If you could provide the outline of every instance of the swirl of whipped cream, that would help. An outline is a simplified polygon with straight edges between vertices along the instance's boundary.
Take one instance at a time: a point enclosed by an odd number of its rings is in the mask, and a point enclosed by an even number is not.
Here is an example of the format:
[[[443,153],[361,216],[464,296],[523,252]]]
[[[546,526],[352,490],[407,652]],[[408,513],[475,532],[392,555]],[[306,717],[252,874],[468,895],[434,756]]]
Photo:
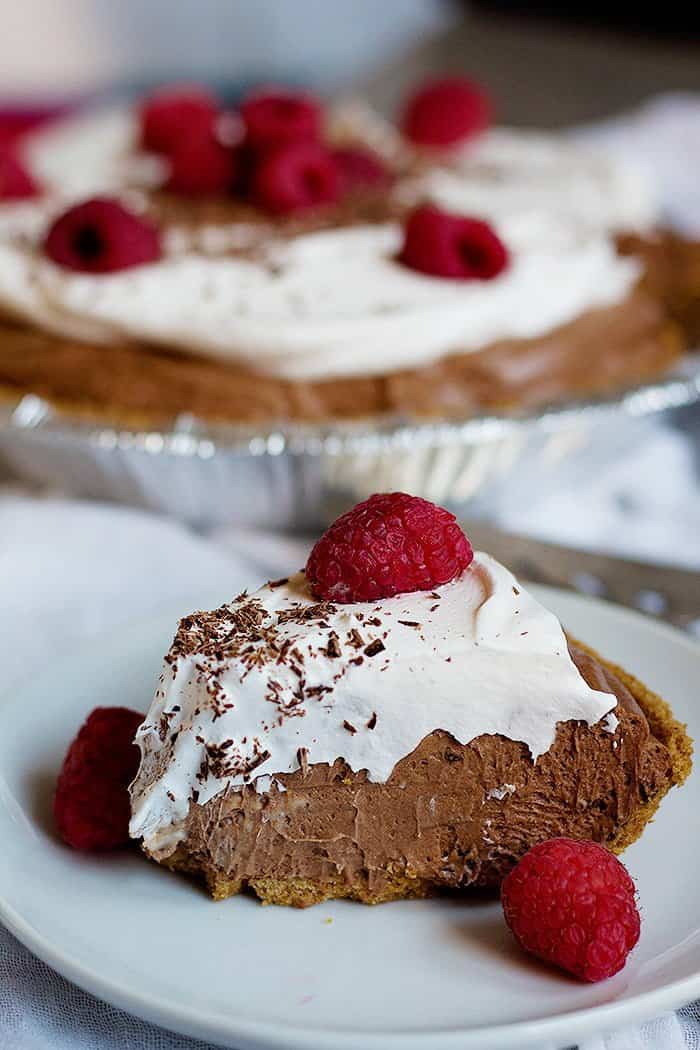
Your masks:
[[[460,578],[430,593],[417,592],[373,603],[338,605],[315,602],[302,573],[237,600],[214,613],[199,613],[182,621],[149,712],[136,737],[143,759],[132,789],[131,836],[144,839],[149,851],[172,848],[193,798],[202,805],[226,789],[249,783],[266,792],[276,776],[299,769],[303,748],[309,765],[344,759],[354,771],[366,770],[370,781],[386,782],[397,762],[436,729],[444,729],[464,744],[483,734],[499,734],[527,745],[534,760],[552,746],[558,722],[574,719],[596,724],[616,707],[615,696],[590,689],[574,665],[559,621],[520,586],[510,572],[486,554],[479,553]]]
[[[453,352],[472,352],[505,338],[535,338],[591,309],[623,301],[641,272],[634,258],[618,258],[611,240],[602,236],[579,238],[570,230],[525,215],[497,227],[511,251],[511,266],[494,281],[464,283],[424,276],[401,265],[394,259],[401,243],[401,229],[391,224],[327,231],[297,237],[285,244],[272,245],[258,258],[209,258],[188,253],[110,276],[90,276],[63,271],[21,243],[0,243],[0,307],[58,334],[101,342],[133,340],[246,364],[263,373],[294,379],[376,374],[428,364]]]
[[[569,222],[579,231],[649,230],[658,221],[660,206],[652,181],[642,169],[603,152],[584,147],[562,135],[505,128],[495,128],[455,153],[448,165],[434,167],[417,179],[408,181],[399,191],[408,197],[431,197],[447,209],[501,222],[507,217],[539,213],[563,223]]]
[[[511,252],[511,265],[496,279],[484,282],[460,282],[425,276],[397,263],[402,233],[395,223],[331,229],[270,243],[253,255],[210,255],[171,238],[172,251],[160,262],[114,275],[88,276],[62,270],[42,258],[36,245],[47,221],[47,203],[0,210],[0,309],[60,335],[101,343],[137,341],[247,365],[262,373],[297,380],[376,374],[428,365],[452,353],[476,352],[500,340],[536,338],[590,310],[622,302],[641,275],[637,260],[617,256],[611,230],[647,227],[655,212],[644,182],[610,159],[582,153],[563,140],[502,130],[493,131],[450,163],[400,185],[396,192],[410,198],[431,199],[448,209],[488,217]],[[74,194],[78,186],[107,189],[124,178],[134,127],[117,111],[97,135],[96,118],[33,143],[41,168],[57,186],[63,162],[65,191]],[[228,230],[233,244],[244,231],[239,226]],[[72,176],[71,157],[83,176]]]
[[[134,148],[138,138],[138,125],[133,111],[126,106],[113,106],[84,112],[40,129],[24,140],[23,152],[33,173],[50,194],[66,199],[76,199],[96,193],[119,192],[127,184],[154,185],[163,180],[164,164],[157,156],[140,153]]]

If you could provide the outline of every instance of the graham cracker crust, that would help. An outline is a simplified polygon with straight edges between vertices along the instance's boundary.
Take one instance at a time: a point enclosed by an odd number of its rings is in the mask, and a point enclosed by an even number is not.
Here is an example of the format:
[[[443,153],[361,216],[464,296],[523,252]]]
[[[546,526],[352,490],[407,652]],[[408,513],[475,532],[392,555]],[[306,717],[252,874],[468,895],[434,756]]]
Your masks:
[[[577,646],[598,661],[627,687],[646,717],[652,734],[667,747],[671,761],[672,777],[667,787],[638,808],[620,828],[614,838],[605,845],[616,854],[621,853],[640,837],[645,827],[653,820],[662,800],[671,788],[682,786],[692,770],[693,742],[687,733],[687,725],[676,720],[669,704],[638,679],[621,667],[604,659],[594,649],[576,641]]]

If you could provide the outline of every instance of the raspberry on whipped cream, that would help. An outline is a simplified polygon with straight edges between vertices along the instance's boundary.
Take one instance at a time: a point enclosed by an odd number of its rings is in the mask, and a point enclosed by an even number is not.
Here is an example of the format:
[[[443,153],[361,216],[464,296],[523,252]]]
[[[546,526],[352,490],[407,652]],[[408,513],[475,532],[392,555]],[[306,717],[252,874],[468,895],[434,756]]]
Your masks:
[[[481,87],[472,81],[462,77],[447,77],[428,82],[409,99],[403,115],[402,128],[407,138],[418,145],[442,148],[455,146],[484,131],[492,121],[492,108],[490,100]]]
[[[143,101],[140,108],[141,142],[144,149],[167,154],[192,138],[199,139],[202,135],[212,131],[219,109],[218,102],[211,92],[199,85],[173,85],[157,90]]]
[[[313,593],[324,599],[343,603],[381,599],[400,593],[429,590],[452,580],[467,568],[473,557],[471,545],[452,513],[424,499],[399,492],[374,495],[337,519],[315,545],[308,559],[305,572]]]
[[[235,185],[239,170],[238,151],[220,142],[210,129],[202,134],[191,136],[176,144],[169,153],[167,161],[169,175],[166,184],[166,189],[176,193],[190,196],[219,195],[230,192]]]
[[[35,197],[39,194],[39,187],[27,168],[19,158],[13,149],[0,143],[0,202],[25,200]]]
[[[55,263],[70,270],[94,274],[106,274],[153,262],[160,258],[161,252],[159,233],[150,221],[129,211],[117,199],[96,197],[70,208],[56,219],[48,230],[44,245],[45,254]]]
[[[347,146],[333,149],[332,155],[338,170],[342,188],[344,192],[350,192],[360,187],[387,187],[391,181],[391,175],[384,161],[374,152],[365,148]]]
[[[461,280],[491,280],[503,272],[509,261],[508,250],[493,228],[487,223],[478,219],[445,212],[433,205],[424,205],[415,209],[406,222],[404,233],[404,241],[398,258],[407,267],[430,275]]]
[[[267,149],[285,144],[318,141],[321,136],[322,112],[319,104],[310,94],[280,89],[260,89],[248,96],[241,105],[240,111],[246,130],[246,143],[255,149]]]
[[[263,155],[255,166],[252,181],[252,199],[263,209],[275,214],[283,214],[332,203],[338,198],[340,191],[340,180],[338,168],[331,152],[322,146],[314,143],[296,142],[277,146]]]

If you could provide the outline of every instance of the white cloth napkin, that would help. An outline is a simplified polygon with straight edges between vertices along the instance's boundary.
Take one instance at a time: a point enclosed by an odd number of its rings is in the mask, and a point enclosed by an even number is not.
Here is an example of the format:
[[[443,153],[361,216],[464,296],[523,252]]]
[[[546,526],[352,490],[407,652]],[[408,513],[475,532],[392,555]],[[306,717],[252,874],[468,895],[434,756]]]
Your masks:
[[[604,122],[574,129],[573,135],[579,140],[603,147],[611,153],[631,159],[651,172],[656,183],[666,222],[690,236],[700,236],[700,196],[696,175],[700,161],[700,99],[693,93],[671,93],[654,99],[632,114],[627,113]]]

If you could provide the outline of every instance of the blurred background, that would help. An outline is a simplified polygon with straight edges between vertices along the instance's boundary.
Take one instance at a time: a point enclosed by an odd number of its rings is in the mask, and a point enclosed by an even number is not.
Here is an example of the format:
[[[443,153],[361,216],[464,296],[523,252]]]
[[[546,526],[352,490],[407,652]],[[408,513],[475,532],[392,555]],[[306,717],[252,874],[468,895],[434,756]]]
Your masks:
[[[0,0],[3,30],[0,36],[0,107],[5,111],[5,133],[21,115],[118,93],[136,93],[153,84],[184,78],[207,80],[233,97],[249,83],[274,80],[311,85],[329,94],[361,90],[385,113],[392,113],[408,89],[433,72],[461,72],[480,80],[496,100],[499,123],[569,130],[651,165],[662,186],[667,221],[688,232],[700,235],[700,17],[692,6],[669,2],[645,16],[642,5],[556,4],[503,2],[458,3],[454,0],[277,0],[93,0]],[[508,528],[579,545],[700,567],[700,501],[697,478],[700,443],[700,414],[692,407],[667,413],[620,438],[621,450],[604,472],[568,468],[535,507],[528,498],[528,478],[490,502],[489,511]]]
[[[692,5],[667,3],[644,14],[644,5],[550,4],[483,0],[477,3],[459,3],[454,0],[339,0],[329,3],[319,0],[149,0],[23,0],[2,0],[3,31],[0,37],[0,91],[5,101],[53,101],[58,93],[67,98],[87,96],[118,86],[136,87],[186,76],[234,85],[269,78],[310,83],[332,92],[368,80],[378,103],[391,106],[407,86],[427,71],[466,70],[494,93],[503,122],[555,126],[600,119],[661,92],[700,90],[700,65],[697,48],[700,16]]]

